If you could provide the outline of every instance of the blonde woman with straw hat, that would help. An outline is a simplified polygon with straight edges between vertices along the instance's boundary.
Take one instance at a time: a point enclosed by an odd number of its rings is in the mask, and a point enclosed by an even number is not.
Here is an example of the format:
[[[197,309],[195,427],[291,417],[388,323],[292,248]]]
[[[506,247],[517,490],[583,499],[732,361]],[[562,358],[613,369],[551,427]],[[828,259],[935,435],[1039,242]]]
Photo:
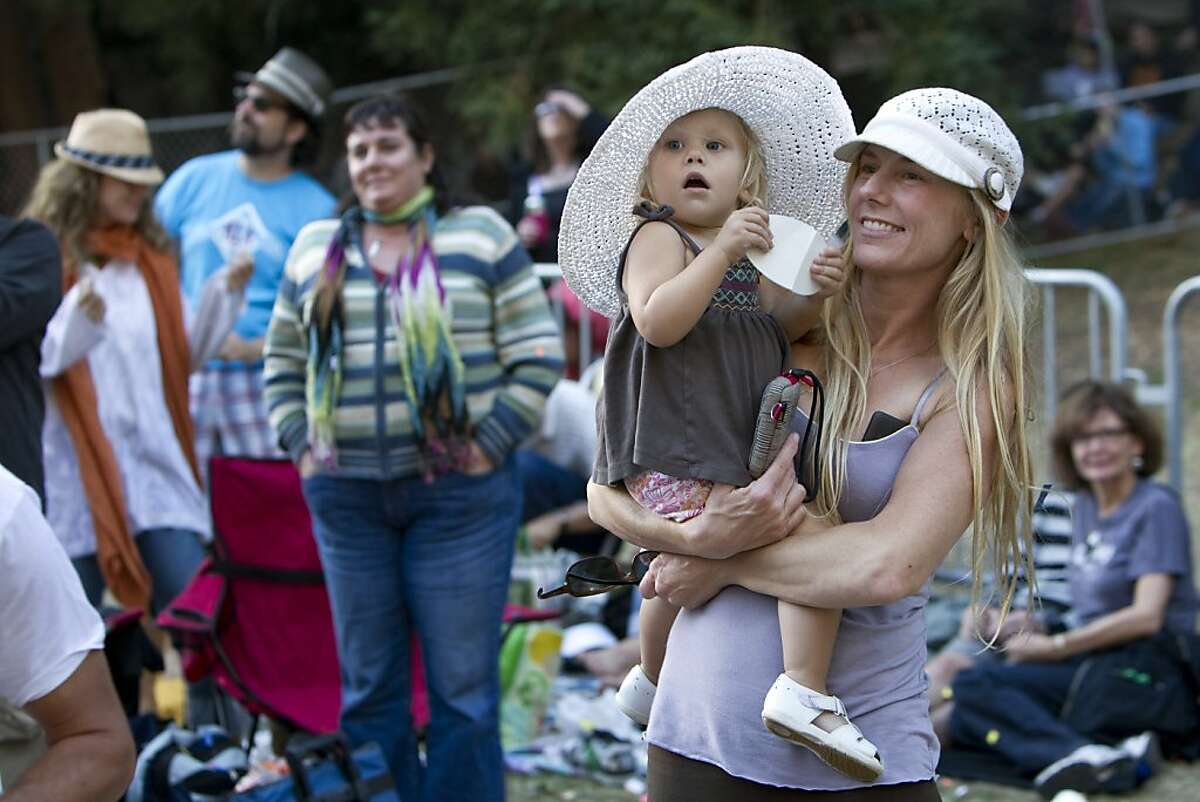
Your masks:
[[[1010,576],[1020,553],[1016,532],[1028,515],[1031,472],[1024,427],[1028,410],[1024,355],[1024,280],[1005,223],[1024,168],[1019,144],[1001,117],[983,101],[952,89],[918,89],[887,101],[860,136],[848,138],[834,152],[849,168],[842,193],[849,219],[846,284],[827,301],[821,333],[793,344],[792,363],[814,370],[825,384],[827,408],[822,477],[815,502],[805,509],[791,469],[794,438],[763,477],[743,489],[713,488],[703,515],[679,525],[644,511],[620,489],[590,485],[589,506],[597,522],[646,548],[663,552],[651,565],[641,589],[685,608],[674,625],[648,732],[651,801],[738,799],[936,800],[937,747],[926,700],[924,608],[934,570],[968,526],[972,526],[978,576],[990,552],[996,576]],[[829,672],[829,692],[838,695],[862,732],[879,750],[885,770],[873,786],[850,780],[768,733],[759,717],[760,692],[782,669],[775,599],[816,607],[844,609]]]
[[[149,204],[150,192],[164,177],[153,157],[145,122],[130,110],[102,109],[78,114],[65,141],[55,145],[56,159],[43,167],[23,215],[44,222],[57,236],[63,256],[64,298],[49,324],[42,348],[42,373],[49,403],[43,432],[48,519],[79,573],[90,601],[97,604],[106,585],[121,604],[159,610],[179,592],[202,559],[202,541],[209,532],[207,506],[195,457],[187,397],[188,374],[218,348],[240,312],[249,266],[231,268],[214,277],[194,319],[189,319],[179,288],[177,264]]]

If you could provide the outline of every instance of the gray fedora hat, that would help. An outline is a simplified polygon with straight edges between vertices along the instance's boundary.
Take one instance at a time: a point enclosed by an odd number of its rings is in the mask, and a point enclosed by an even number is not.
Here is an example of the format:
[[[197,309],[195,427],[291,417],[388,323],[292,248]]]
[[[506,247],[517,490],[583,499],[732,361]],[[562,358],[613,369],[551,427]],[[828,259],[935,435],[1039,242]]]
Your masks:
[[[280,94],[306,115],[315,119],[320,117],[326,109],[333,87],[331,80],[324,70],[309,57],[295,48],[283,47],[255,73],[239,73],[237,77],[242,80],[256,82]]]

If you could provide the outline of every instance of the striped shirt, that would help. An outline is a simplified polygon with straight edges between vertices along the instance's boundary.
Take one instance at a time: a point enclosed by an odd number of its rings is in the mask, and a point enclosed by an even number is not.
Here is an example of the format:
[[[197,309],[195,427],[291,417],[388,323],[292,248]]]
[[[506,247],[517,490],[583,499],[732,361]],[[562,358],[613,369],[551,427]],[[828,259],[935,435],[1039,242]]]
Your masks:
[[[536,429],[547,397],[562,373],[563,345],[545,293],[512,227],[486,206],[455,209],[438,219],[431,239],[451,311],[451,335],[464,363],[467,406],[474,438],[495,464],[502,463],[513,448]],[[396,339],[385,290],[357,248],[348,248],[343,295],[344,324],[343,379],[333,421],[339,475],[383,479],[419,476],[419,446],[413,432],[410,406],[405,395]],[[301,322],[311,304],[327,248],[341,221],[335,219],[313,222],[301,230],[291,248],[265,340],[265,393],[271,423],[283,448],[297,461],[309,446],[305,392],[309,337]]]

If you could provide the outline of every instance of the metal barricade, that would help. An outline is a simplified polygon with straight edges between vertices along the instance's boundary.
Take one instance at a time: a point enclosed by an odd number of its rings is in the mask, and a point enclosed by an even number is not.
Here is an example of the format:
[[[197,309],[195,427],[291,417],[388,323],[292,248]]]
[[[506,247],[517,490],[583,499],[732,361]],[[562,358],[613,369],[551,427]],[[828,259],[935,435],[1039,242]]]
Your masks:
[[[1179,284],[1172,292],[1165,307],[1163,323],[1164,373],[1163,393],[1165,397],[1167,429],[1166,436],[1169,482],[1176,490],[1183,492],[1183,449],[1185,425],[1183,399],[1184,378],[1182,374],[1179,335],[1179,314],[1184,303],[1193,295],[1200,291],[1200,276],[1194,276]]]
[[[1080,269],[1054,269],[1028,268],[1024,274],[1031,283],[1041,287],[1042,295],[1043,365],[1041,390],[1043,394],[1044,414],[1047,430],[1051,427],[1055,416],[1058,394],[1058,384],[1056,312],[1056,287],[1077,287],[1088,289],[1088,327],[1089,377],[1107,376],[1111,381],[1121,381],[1127,377],[1128,342],[1127,337],[1127,308],[1121,291],[1109,277],[1095,271]],[[1107,319],[1109,334],[1109,357],[1108,370],[1104,371],[1104,355],[1101,316],[1101,305]]]

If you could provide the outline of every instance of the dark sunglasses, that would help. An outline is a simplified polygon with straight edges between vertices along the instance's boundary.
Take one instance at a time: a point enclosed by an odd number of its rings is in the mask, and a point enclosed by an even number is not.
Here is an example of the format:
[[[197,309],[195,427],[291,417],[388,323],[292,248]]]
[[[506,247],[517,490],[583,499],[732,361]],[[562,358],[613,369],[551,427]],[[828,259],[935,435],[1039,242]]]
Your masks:
[[[252,94],[246,86],[235,86],[232,92],[235,106],[240,104],[243,100],[248,100],[256,111],[260,113],[264,113],[273,109],[286,109],[288,103],[275,100],[263,94]]]
[[[564,584],[547,592],[539,588],[536,595],[540,600],[563,594],[579,597],[593,596],[614,590],[620,587],[639,584],[646,574],[653,559],[658,556],[658,551],[643,551],[634,556],[629,572],[623,572],[615,560],[605,556],[588,557],[575,562],[567,570]]]

